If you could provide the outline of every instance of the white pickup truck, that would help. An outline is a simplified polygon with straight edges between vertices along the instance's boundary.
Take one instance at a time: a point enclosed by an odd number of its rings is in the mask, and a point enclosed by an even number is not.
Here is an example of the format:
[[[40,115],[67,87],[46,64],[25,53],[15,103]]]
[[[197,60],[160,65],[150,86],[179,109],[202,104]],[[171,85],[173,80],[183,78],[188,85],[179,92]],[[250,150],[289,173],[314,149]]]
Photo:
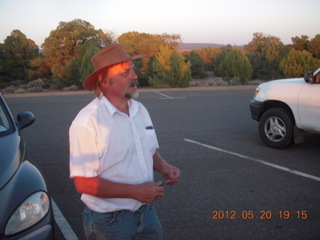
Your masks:
[[[251,118],[259,122],[258,128],[260,137],[265,144],[270,147],[279,149],[287,147],[293,143],[299,143],[304,141],[304,132],[311,132],[320,133],[320,67],[316,71],[307,73],[304,78],[287,79],[275,80],[260,84],[256,89],[254,98],[250,103]]]

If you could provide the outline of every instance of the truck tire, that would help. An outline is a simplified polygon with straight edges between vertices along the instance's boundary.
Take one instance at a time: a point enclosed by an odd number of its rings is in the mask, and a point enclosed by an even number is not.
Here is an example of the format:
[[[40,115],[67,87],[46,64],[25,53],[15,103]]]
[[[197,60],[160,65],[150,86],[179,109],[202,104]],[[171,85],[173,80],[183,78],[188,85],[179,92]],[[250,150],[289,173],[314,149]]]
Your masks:
[[[283,108],[272,108],[263,113],[260,119],[259,124],[259,133],[260,137],[264,143],[268,146],[272,148],[282,149],[290,146],[293,142],[293,131],[294,121],[291,113],[287,109]]]

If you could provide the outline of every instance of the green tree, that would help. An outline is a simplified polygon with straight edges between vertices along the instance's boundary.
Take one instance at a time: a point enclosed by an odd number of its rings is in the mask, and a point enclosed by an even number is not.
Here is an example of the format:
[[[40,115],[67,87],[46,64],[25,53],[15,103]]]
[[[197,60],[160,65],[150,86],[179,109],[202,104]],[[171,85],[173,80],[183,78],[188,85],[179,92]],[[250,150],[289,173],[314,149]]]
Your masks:
[[[214,66],[213,61],[221,51],[221,48],[214,48],[210,46],[194,51],[201,57],[201,58],[206,67],[206,70],[211,71],[209,70],[214,70]]]
[[[274,36],[262,34],[263,33],[254,33],[253,40],[248,44],[244,46],[244,49],[248,55],[248,56],[253,67],[254,76],[261,79],[268,79],[277,78],[283,75],[282,74],[280,68],[280,62],[283,58],[283,57],[287,55],[288,51],[285,45],[281,42],[279,38]]]
[[[320,34],[318,34],[312,39],[311,40],[309,46],[309,50],[313,55],[315,57],[319,59],[320,59]]]
[[[292,45],[293,48],[298,51],[302,51],[304,50],[309,51],[310,44],[309,37],[305,35],[301,35],[301,37],[295,36],[297,37],[292,37],[291,39],[293,44]]]
[[[207,77],[208,75],[206,72],[206,68],[204,63],[202,60],[202,59],[196,51],[191,51],[190,53],[186,53],[185,56],[186,60],[190,62],[191,64],[191,74],[192,78],[199,78],[201,79]]]
[[[233,48],[232,50],[226,51],[222,54],[224,54],[222,59],[218,67],[218,70],[223,79],[229,82],[230,80],[234,78],[238,78],[242,84],[247,84],[248,80],[251,78],[253,71],[250,63],[248,58],[242,50],[238,48]]]
[[[148,77],[148,81],[149,85],[155,88],[159,88],[164,86],[165,85],[165,81],[167,76],[166,72],[162,69],[158,63],[158,59],[157,61],[156,57],[152,57],[150,63],[150,69],[149,71],[150,73]]]
[[[28,73],[29,78],[32,79],[40,78],[45,79],[50,79],[51,75],[51,72],[49,63],[47,59],[45,58],[44,57],[42,53],[40,53],[40,55],[36,58],[32,60],[31,61],[30,65],[31,63],[32,68]]]
[[[218,67],[222,61],[225,57],[226,54],[234,48],[230,45],[228,45],[224,47],[220,47],[219,49],[219,53],[214,57],[212,61],[213,61],[213,70],[216,76],[222,77],[221,76],[218,70]]]
[[[13,80],[28,80],[28,71],[32,68],[30,63],[33,59],[37,57],[39,53],[39,49],[37,45],[32,40],[27,38],[25,34],[24,34],[19,30],[13,30],[9,36],[4,40],[4,44],[1,45],[1,67],[0,71],[2,71],[3,79],[8,81]]]
[[[60,22],[56,30],[51,31],[50,35],[45,40],[44,44],[42,45],[43,49],[43,54],[50,67],[53,77],[58,79],[57,85],[61,87],[79,82],[75,79],[81,76],[79,68],[80,67],[79,58],[81,63],[80,48],[89,42],[94,43],[99,49],[104,47],[113,42],[114,40],[106,34],[101,31],[103,30],[96,30],[88,21],[77,19],[70,22]]]
[[[160,87],[164,85],[168,85],[171,87],[188,87],[190,83],[191,79],[191,70],[190,72],[191,62],[185,62],[184,57],[180,54],[175,49],[171,49],[167,46],[161,46],[159,53],[155,57],[152,62],[152,67],[151,74],[149,77],[150,84],[154,87]]]
[[[280,64],[281,67],[283,72],[284,72],[286,77],[302,77],[306,73],[309,71],[312,71],[316,69],[320,66],[320,60],[317,59],[313,57],[311,53],[305,50],[300,51],[293,48],[292,48],[288,56],[283,59]]]
[[[151,73],[149,77],[149,83],[154,87],[160,87],[165,84],[167,84],[167,80],[171,70],[170,58],[173,53],[173,49],[171,49],[166,46],[160,46],[160,48],[159,52],[155,57],[153,60],[152,65],[152,69]]]
[[[90,60],[95,53],[99,51],[99,47],[96,45],[94,41],[88,41],[87,43],[82,46],[81,47],[79,50],[79,57],[78,59],[80,67],[80,76],[79,81],[77,85],[82,85],[82,83],[87,76],[93,72],[93,67],[90,61]],[[111,45],[114,42],[110,42]]]
[[[139,77],[139,82],[141,86],[149,85],[148,78],[150,71],[150,66],[152,66],[151,60],[153,56],[155,56],[160,50],[160,46],[168,46],[168,48],[173,49],[177,48],[181,43],[181,39],[180,35],[176,35],[162,34],[163,35],[155,34],[151,34],[135,32],[128,32],[121,35],[118,39],[118,41],[122,46],[128,53],[130,55],[143,54],[148,55],[135,64],[140,66],[136,69],[138,69]]]
[[[185,62],[184,57],[175,50],[174,49],[173,53],[170,58],[170,62],[172,67],[172,74],[171,72],[172,77],[168,78],[168,82],[171,87],[189,87],[191,79],[191,71],[190,66],[191,68],[191,64],[189,61]]]
[[[167,45],[170,49],[174,49],[178,47],[181,43],[181,39],[180,35],[175,35],[163,34],[161,35],[157,34],[153,34],[134,32],[128,32],[121,35],[118,39],[118,41],[122,46],[130,55],[142,54],[147,54],[148,56],[152,56],[156,55],[159,51],[161,46]]]

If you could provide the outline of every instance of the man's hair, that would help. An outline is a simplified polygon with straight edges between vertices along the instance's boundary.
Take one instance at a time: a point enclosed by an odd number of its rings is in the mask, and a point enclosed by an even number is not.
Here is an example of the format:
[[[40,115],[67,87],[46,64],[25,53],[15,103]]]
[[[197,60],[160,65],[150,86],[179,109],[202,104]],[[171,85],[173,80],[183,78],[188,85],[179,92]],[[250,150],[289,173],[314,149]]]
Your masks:
[[[108,75],[108,69],[110,68],[108,68],[98,76],[98,81],[96,82],[96,86],[94,90],[95,95],[98,97],[100,97],[103,92],[102,90],[102,86],[101,86],[103,82],[104,82]]]

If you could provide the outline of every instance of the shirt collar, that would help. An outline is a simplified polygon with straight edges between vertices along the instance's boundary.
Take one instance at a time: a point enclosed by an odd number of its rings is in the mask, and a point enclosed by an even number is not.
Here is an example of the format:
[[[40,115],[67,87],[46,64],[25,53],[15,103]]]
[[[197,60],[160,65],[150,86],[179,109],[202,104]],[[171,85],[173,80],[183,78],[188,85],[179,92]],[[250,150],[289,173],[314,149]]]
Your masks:
[[[139,107],[139,106],[135,100],[131,99],[130,99],[128,103],[129,107],[129,113],[131,118],[133,118],[138,112],[140,108]]]
[[[107,108],[111,116],[112,116],[117,112],[121,114],[124,114],[116,108],[106,97],[102,95],[101,98],[103,102],[103,103]],[[129,99],[131,100],[128,100],[129,111],[130,117],[131,118],[135,116],[139,110],[139,106],[135,100]]]

